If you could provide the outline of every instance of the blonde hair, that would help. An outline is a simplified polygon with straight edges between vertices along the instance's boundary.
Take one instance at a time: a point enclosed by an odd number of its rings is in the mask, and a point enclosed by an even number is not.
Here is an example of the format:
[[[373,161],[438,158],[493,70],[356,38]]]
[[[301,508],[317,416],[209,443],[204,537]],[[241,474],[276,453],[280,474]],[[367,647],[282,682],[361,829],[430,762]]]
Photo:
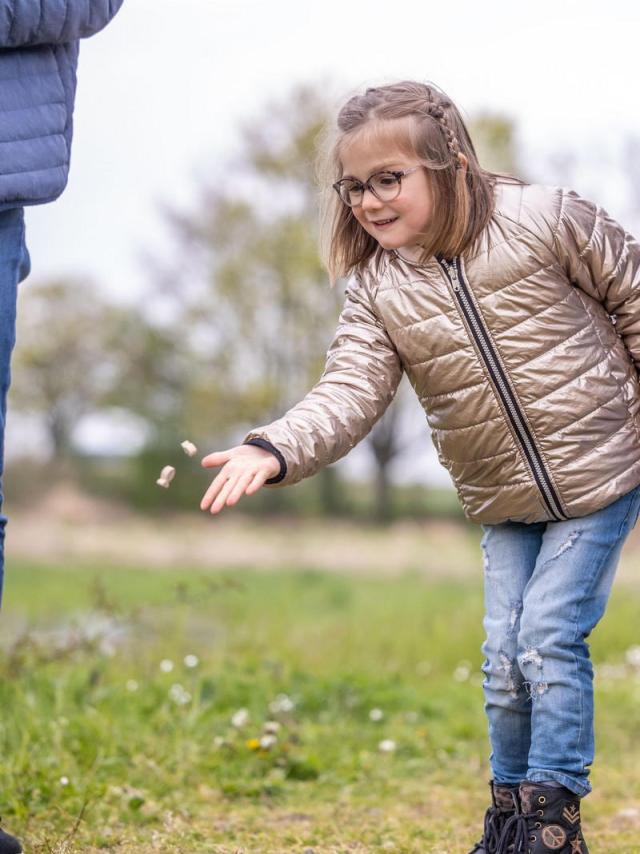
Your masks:
[[[499,174],[481,169],[472,141],[460,112],[444,92],[433,85],[412,81],[402,82],[367,89],[363,94],[352,96],[339,111],[335,126],[327,126],[321,136],[316,163],[316,176],[321,189],[320,222],[320,254],[333,288],[337,279],[363,267],[373,255],[377,270],[386,250],[359,224],[350,207],[343,203],[331,185],[342,177],[341,152],[356,137],[366,142],[383,142],[418,160],[426,168],[433,195],[434,209],[428,232],[420,235],[421,257],[422,264],[435,254],[451,257],[460,254],[475,240],[491,218],[494,207],[494,185]],[[519,179],[503,176],[520,183]]]

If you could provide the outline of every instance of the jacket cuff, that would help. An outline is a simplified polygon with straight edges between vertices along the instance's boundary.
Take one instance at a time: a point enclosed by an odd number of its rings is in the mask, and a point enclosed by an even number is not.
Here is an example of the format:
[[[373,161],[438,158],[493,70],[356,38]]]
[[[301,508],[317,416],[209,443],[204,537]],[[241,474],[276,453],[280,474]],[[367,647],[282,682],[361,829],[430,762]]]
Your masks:
[[[286,475],[287,469],[286,462],[281,452],[267,440],[260,438],[253,438],[242,444],[254,445],[270,452],[275,455],[280,465],[280,472],[276,476],[265,481],[265,485],[271,484],[275,484],[283,480]]]

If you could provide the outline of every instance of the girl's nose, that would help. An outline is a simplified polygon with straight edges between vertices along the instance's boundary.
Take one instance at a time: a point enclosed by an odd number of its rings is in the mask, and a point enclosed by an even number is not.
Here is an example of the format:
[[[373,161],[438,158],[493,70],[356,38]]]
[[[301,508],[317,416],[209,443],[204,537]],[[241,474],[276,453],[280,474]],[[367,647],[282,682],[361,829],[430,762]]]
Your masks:
[[[375,210],[380,208],[384,204],[367,188],[365,188],[363,194],[361,205],[364,210]]]

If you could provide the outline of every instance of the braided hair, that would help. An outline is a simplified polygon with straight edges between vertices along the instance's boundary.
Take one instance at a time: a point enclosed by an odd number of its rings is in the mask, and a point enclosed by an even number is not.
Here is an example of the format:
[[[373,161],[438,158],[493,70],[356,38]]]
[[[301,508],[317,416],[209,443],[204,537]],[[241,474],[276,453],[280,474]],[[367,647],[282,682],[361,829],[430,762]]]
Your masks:
[[[387,86],[367,88],[362,96],[356,96],[350,99],[340,112],[338,119],[338,127],[348,134],[361,125],[366,110],[369,120],[398,118],[411,115],[418,119],[426,117],[432,118],[443,134],[447,148],[451,155],[454,168],[459,168],[463,165],[460,159],[461,150],[458,138],[448,119],[448,113],[454,118],[454,111],[459,119],[458,124],[464,124],[452,101],[442,92],[431,85],[411,81]],[[475,156],[475,150],[467,132],[466,141]]]
[[[455,168],[461,168],[462,164],[460,160],[460,149],[459,144],[454,132],[449,126],[446,115],[445,107],[452,107],[451,102],[427,102],[426,107],[426,111],[432,118],[438,122],[442,129],[447,140],[447,146],[455,159]]]
[[[494,208],[494,189],[498,174],[482,169],[465,123],[457,107],[445,93],[433,84],[416,81],[402,81],[397,83],[367,88],[363,93],[351,96],[338,112],[335,127],[326,129],[317,164],[317,177],[325,195],[321,208],[321,253],[333,285],[337,278],[363,268],[373,255],[378,266],[385,252],[375,239],[360,226],[352,211],[328,188],[343,175],[342,153],[355,140],[366,145],[377,143],[404,152],[425,167],[434,197],[434,211],[427,234],[421,235],[422,261],[436,254],[452,257],[463,252],[478,238],[492,216]]]

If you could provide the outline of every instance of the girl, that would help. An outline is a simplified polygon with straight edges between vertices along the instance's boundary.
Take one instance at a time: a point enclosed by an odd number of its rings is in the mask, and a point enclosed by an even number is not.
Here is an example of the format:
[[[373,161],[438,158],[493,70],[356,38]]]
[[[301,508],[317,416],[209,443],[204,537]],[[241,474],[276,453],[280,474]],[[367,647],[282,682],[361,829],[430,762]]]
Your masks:
[[[640,512],[640,245],[600,207],[568,189],[537,185],[481,169],[461,113],[434,85],[407,81],[368,90],[345,103],[327,147],[323,173],[332,198],[324,202],[323,255],[331,280],[351,274],[345,302],[321,378],[307,396],[280,419],[248,434],[241,445],[203,458],[204,467],[223,466],[202,499],[201,508],[216,513],[265,485],[292,485],[342,457],[366,435],[391,402],[404,370],[424,407],[441,463],[450,471],[467,518],[482,525],[485,586],[484,688],[491,746],[491,803],[485,814],[483,836],[471,851],[495,854],[588,854],[581,828],[580,799],[590,791],[588,776],[594,753],[592,671],[586,639],[603,614],[622,547]]]

